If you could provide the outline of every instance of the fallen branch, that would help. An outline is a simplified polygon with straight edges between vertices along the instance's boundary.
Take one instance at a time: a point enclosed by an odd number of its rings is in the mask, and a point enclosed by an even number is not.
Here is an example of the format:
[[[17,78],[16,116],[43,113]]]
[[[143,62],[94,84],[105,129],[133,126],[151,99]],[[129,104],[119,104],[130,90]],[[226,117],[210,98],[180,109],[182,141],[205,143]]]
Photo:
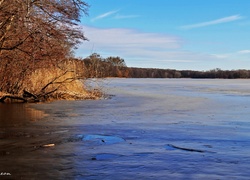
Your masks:
[[[64,73],[59,76],[56,77],[51,81],[44,86],[41,90],[41,92],[44,92],[46,88],[50,85],[55,84],[55,81],[65,75],[70,72],[74,72],[72,71],[65,71]]]
[[[43,97],[46,98],[44,97],[55,92],[59,89],[57,88],[49,92],[37,95],[39,96],[37,97]]]
[[[24,98],[33,97],[34,99],[38,99],[38,97],[32,93],[29,92],[25,90],[23,90],[23,96]]]
[[[19,96],[5,95],[6,96],[2,96],[0,99],[0,102],[4,103],[6,99],[9,99],[7,98],[14,100],[20,100],[24,102],[26,102],[28,101],[24,98]]]
[[[194,152],[204,153],[207,152],[213,153],[215,152],[203,150],[197,149],[188,148],[180,147],[170,144],[166,145],[168,146],[176,149],[187,151]]]

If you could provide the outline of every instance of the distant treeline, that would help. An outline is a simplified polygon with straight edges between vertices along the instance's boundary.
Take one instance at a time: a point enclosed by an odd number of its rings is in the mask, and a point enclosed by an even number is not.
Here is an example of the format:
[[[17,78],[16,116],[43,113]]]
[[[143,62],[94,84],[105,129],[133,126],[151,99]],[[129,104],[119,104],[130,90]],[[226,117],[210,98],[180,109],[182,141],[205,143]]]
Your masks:
[[[144,68],[127,67],[125,62],[122,58],[118,57],[114,57],[102,58],[99,54],[95,53],[82,60],[86,68],[85,71],[85,76],[89,78],[95,78],[93,77],[102,78],[108,77],[139,78],[220,78],[227,79],[246,78],[250,78],[250,70],[240,69],[242,70],[222,70],[218,68],[212,70],[204,71],[182,70],[166,69]]]

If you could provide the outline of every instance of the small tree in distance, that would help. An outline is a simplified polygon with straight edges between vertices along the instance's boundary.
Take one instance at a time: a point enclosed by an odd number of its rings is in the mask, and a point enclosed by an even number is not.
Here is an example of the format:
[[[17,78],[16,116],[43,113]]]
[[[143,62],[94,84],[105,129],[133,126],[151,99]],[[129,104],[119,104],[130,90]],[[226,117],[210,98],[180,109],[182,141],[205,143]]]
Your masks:
[[[117,56],[118,57],[111,57],[113,56],[106,58],[105,61],[112,64],[113,66],[126,67],[127,67],[125,62],[124,59],[121,58]]]

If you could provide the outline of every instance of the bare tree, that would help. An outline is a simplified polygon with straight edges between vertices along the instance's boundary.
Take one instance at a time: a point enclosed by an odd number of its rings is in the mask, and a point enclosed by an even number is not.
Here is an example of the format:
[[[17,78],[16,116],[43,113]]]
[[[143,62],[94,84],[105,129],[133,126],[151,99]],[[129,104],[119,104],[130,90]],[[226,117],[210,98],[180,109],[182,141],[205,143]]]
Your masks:
[[[80,0],[0,0],[0,76],[1,80],[0,87],[0,91],[4,91],[13,94],[18,94],[23,89],[22,85],[28,75],[38,68],[48,66],[57,66],[58,62],[70,56],[73,48],[75,48],[80,41],[86,39],[78,25],[78,23],[82,14],[87,15],[88,4]]]
[[[117,56],[118,57],[111,57],[113,56],[106,58],[105,61],[112,64],[114,66],[122,67],[126,67],[126,63],[125,63],[124,59],[121,58]]]

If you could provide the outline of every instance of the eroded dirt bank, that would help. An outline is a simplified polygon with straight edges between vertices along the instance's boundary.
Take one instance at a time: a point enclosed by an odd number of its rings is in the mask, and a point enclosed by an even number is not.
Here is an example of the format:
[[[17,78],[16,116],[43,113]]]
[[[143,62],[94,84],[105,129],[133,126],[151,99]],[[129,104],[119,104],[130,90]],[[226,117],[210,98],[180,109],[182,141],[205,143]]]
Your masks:
[[[185,80],[163,79],[159,80],[153,79],[110,79],[106,84],[106,92],[116,95],[111,99],[93,101],[89,100],[83,101],[58,101],[53,103],[30,105],[11,107],[1,106],[0,145],[0,173],[10,173],[6,175],[1,175],[0,179],[145,179],[236,179],[248,179],[250,160],[248,156],[250,149],[249,132],[250,124],[248,119],[250,110],[249,91],[249,80]]]

